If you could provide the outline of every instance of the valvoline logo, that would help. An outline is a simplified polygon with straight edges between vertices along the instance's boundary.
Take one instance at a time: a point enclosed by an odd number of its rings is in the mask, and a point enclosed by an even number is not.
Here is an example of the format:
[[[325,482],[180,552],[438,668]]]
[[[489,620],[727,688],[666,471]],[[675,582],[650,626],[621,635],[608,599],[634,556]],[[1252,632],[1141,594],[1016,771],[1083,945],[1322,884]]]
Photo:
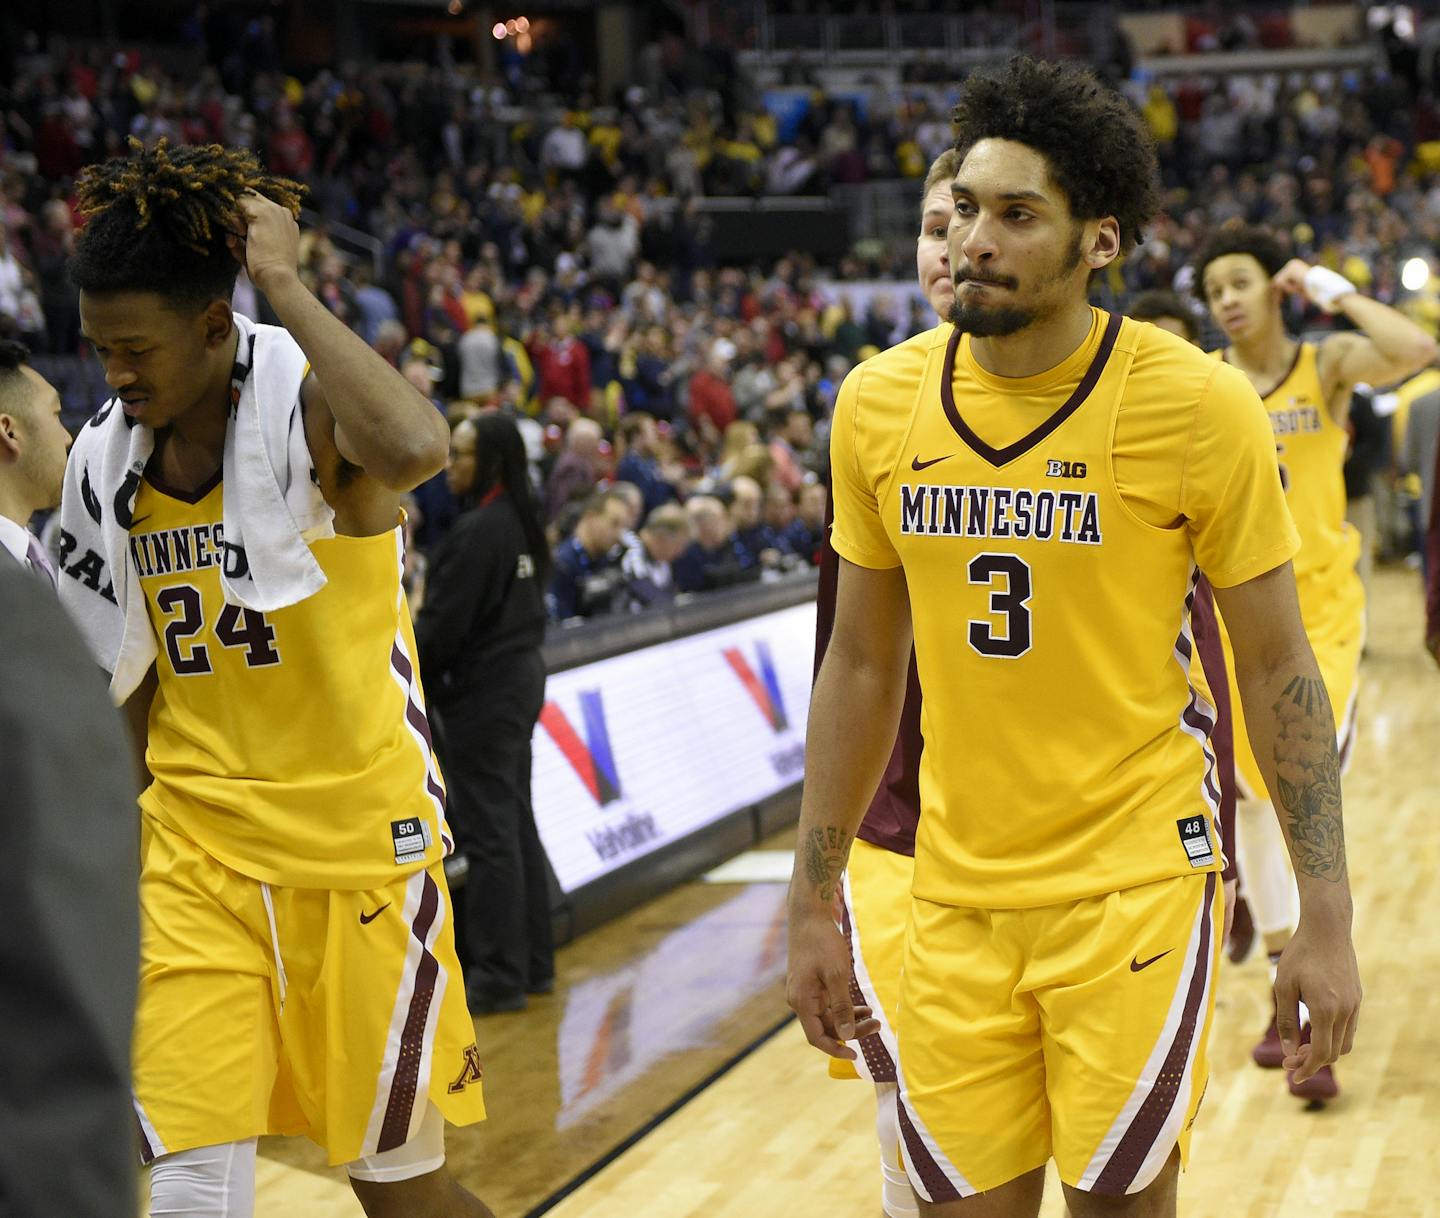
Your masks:
[[[722,654],[743,685],[774,732],[778,734],[788,729],[789,721],[779,685],[776,669],[768,643],[762,640],[755,644],[755,653],[759,671],[758,675],[741,649],[737,647],[725,648]]]
[[[621,789],[605,716],[600,690],[588,690],[578,694],[585,736],[583,741],[559,705],[552,701],[545,701],[539,720],[597,803],[602,807],[621,798]]]

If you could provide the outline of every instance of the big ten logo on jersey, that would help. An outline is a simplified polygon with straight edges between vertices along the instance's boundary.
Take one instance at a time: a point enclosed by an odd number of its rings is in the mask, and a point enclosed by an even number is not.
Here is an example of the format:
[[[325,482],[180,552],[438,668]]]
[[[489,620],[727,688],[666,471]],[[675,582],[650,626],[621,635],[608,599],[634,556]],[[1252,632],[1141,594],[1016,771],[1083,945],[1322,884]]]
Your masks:
[[[552,699],[543,703],[538,724],[550,738],[600,810],[619,803],[623,816],[586,832],[586,838],[600,859],[606,863],[635,852],[661,834],[651,813],[637,812],[625,804],[601,690],[580,690],[578,702],[584,733],[583,739],[560,704]]]
[[[1049,459],[1047,462],[1046,475],[1053,478],[1082,479],[1087,476],[1088,471],[1086,462]]]
[[[534,579],[536,572],[536,567],[532,556],[527,553],[521,553],[517,560],[515,576],[518,579]]]

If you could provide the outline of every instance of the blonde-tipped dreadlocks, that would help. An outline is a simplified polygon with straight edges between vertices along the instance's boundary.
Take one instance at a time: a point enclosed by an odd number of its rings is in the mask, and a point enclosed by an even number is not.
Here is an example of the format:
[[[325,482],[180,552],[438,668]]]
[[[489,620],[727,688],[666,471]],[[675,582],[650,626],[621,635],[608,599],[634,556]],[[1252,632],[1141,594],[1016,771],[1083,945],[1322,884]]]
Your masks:
[[[230,293],[239,267],[224,238],[236,228],[237,207],[240,196],[250,189],[284,206],[297,216],[306,187],[266,172],[252,151],[215,144],[173,147],[163,138],[152,150],[133,137],[129,141],[131,155],[86,168],[77,184],[79,211],[88,218],[71,264],[71,277],[82,292],[153,291],[177,301],[199,302]]]

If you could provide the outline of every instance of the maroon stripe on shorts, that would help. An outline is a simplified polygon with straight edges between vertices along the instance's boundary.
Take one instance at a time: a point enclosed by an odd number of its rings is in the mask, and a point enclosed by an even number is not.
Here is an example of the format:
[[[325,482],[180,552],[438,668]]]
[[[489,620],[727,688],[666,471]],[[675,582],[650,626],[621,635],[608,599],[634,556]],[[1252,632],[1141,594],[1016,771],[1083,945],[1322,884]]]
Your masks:
[[[414,988],[403,1032],[387,1105],[375,1153],[383,1153],[406,1143],[417,1092],[420,1064],[424,1049],[424,1035],[438,974],[438,961],[424,944],[439,909],[440,900],[438,888],[427,872],[423,874],[424,884],[420,905],[412,926],[412,933],[421,945],[421,957],[417,967]]]
[[[1212,872],[1206,875],[1200,938],[1180,1023],[1154,1083],[1095,1183],[1092,1192],[1102,1195],[1123,1196],[1153,1147],[1173,1107],[1188,1061],[1190,1047],[1196,1034],[1204,1004],[1203,1000],[1210,964],[1210,949],[1216,874]]]
[[[941,1203],[960,1199],[962,1195],[949,1180],[917,1133],[903,1103],[897,1093],[896,1100],[899,1124],[910,1164],[915,1170],[929,1194],[932,1203]]]
[[[879,1032],[860,1039],[859,1046],[872,1080],[877,1083],[893,1083],[898,1080],[895,1063]],[[877,996],[865,994],[860,985],[855,965],[858,950],[854,942],[853,927],[849,908],[844,898],[842,889],[841,903],[842,917],[842,929],[849,948],[851,960],[850,983],[850,996],[852,1003],[870,1006],[878,1019],[883,1013]]]

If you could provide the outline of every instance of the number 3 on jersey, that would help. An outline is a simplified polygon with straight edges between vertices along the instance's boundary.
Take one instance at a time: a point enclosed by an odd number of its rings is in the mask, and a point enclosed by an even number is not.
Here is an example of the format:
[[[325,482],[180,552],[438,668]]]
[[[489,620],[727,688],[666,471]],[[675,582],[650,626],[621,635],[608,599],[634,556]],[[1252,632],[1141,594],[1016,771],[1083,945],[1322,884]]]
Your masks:
[[[987,657],[1012,659],[1021,657],[1030,650],[1032,640],[1031,615],[1028,603],[1032,594],[1031,569],[1025,561],[1014,554],[984,553],[972,558],[967,569],[971,584],[988,586],[990,590],[989,614],[1005,618],[1003,628],[997,631],[995,622],[971,619],[968,624],[969,643],[976,652]]]
[[[180,584],[163,589],[156,597],[156,604],[168,617],[164,632],[165,647],[173,672],[182,676],[210,674],[213,670],[207,645],[194,640],[205,627],[201,593],[194,585]],[[247,667],[263,667],[280,663],[281,657],[275,646],[275,630],[259,612],[227,604],[222,609],[213,632],[223,647],[244,648]]]

